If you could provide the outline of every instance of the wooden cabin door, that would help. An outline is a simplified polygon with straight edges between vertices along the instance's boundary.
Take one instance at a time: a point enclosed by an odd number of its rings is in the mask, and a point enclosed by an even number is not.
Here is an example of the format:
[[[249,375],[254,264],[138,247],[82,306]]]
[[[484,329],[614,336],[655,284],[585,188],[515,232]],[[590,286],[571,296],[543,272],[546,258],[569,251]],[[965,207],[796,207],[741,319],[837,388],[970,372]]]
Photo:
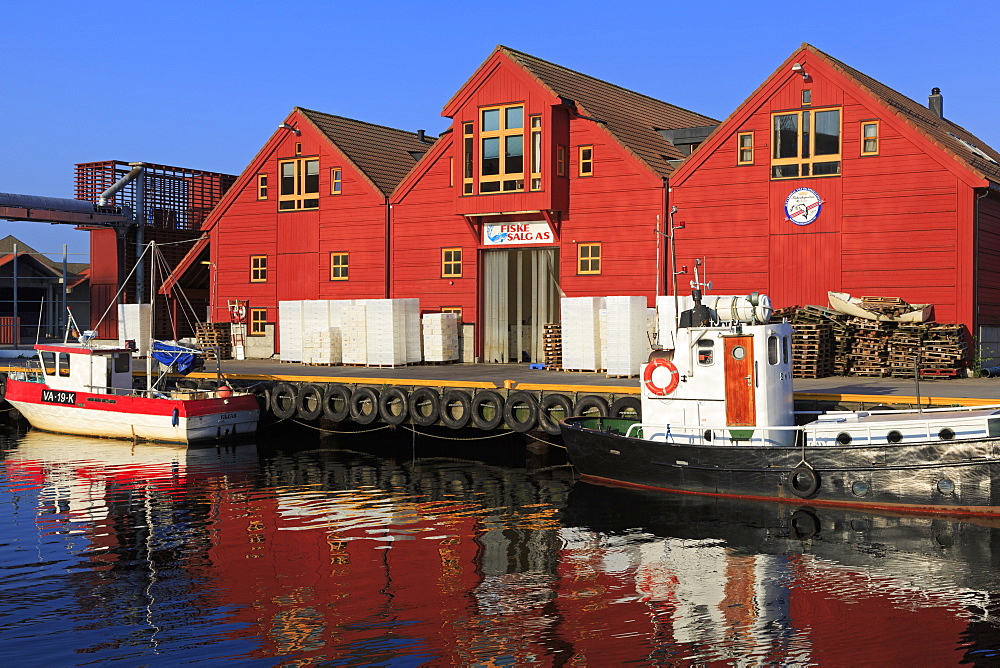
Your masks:
[[[733,336],[724,338],[726,421],[728,426],[754,426],[756,421],[755,391],[754,380],[753,336]]]

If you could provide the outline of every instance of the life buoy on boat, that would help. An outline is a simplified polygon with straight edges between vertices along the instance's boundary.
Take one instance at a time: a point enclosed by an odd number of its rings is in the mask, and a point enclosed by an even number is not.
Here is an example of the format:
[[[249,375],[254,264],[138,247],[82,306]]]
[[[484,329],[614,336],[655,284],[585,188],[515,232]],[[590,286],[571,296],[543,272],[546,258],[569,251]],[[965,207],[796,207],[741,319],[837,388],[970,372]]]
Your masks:
[[[679,372],[675,365],[669,360],[657,357],[653,359],[646,365],[643,376],[643,381],[645,386],[650,393],[659,396],[665,396],[673,392],[677,387],[679,383]],[[659,368],[664,368],[670,373],[670,379],[666,386],[662,387],[655,384],[653,380],[654,371]]]

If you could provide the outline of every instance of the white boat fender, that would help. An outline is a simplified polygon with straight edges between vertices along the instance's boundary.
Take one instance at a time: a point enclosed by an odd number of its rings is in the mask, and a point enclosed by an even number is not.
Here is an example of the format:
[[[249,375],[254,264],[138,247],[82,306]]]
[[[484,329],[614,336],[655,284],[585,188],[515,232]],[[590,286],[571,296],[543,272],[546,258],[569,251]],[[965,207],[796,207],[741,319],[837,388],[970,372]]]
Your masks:
[[[646,365],[643,376],[643,381],[645,386],[650,393],[659,396],[665,396],[671,393],[677,388],[680,379],[677,367],[669,360],[657,357],[652,360]],[[654,372],[660,368],[665,368],[669,373],[669,380],[665,386],[658,386],[653,380]]]

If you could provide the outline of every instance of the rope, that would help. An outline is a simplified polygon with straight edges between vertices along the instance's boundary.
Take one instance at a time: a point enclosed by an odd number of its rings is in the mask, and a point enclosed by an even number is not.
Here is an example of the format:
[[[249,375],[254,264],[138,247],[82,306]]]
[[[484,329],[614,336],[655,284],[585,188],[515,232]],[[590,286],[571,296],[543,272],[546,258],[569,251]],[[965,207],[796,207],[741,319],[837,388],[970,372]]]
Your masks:
[[[530,436],[534,441],[548,445],[554,447],[561,448],[565,450],[567,449],[566,446],[546,441],[535,436]]]
[[[441,436],[424,432],[420,432],[405,425],[399,425],[404,429],[406,429],[414,433],[443,440],[460,441],[475,441],[492,439],[517,433],[512,431],[481,437],[468,437],[464,438]]]

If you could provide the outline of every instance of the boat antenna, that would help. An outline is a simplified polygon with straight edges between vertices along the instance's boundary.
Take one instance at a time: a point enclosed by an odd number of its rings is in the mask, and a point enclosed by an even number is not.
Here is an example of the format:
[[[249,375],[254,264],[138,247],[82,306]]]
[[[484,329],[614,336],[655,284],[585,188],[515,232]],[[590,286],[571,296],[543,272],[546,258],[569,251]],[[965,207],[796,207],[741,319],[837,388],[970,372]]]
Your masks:
[[[36,327],[36,338],[35,345],[39,345],[38,344],[40,340],[40,336],[45,299],[44,295],[40,301],[39,315]]]

